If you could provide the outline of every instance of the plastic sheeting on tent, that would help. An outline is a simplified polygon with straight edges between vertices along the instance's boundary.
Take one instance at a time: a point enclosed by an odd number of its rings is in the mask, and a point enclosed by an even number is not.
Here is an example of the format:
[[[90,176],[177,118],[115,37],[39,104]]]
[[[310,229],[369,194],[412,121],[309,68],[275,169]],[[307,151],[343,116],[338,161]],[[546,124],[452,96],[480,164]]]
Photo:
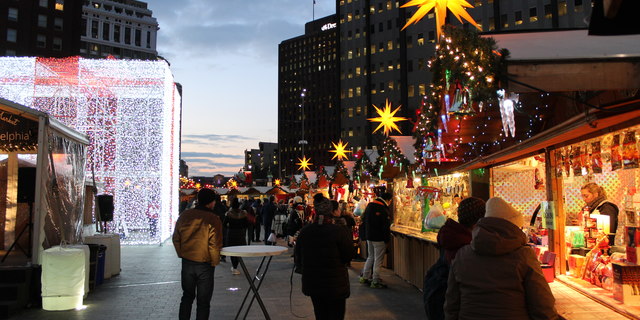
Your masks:
[[[0,155],[4,155],[7,159],[5,168],[6,180],[0,182],[0,194],[6,195],[0,199],[0,219],[5,223],[1,231],[3,249],[8,250],[23,238],[30,241],[30,245],[19,247],[31,256],[33,264],[39,264],[43,250],[64,242],[74,244],[81,242],[82,237],[85,178],[86,147],[89,143],[87,136],[65,126],[55,119],[44,113],[4,99],[0,98]],[[35,179],[26,179],[19,177],[19,163],[18,156],[27,154],[36,155]],[[18,202],[28,203],[30,214],[26,224],[22,227],[16,224]],[[28,224],[29,220],[33,223],[32,227]]]

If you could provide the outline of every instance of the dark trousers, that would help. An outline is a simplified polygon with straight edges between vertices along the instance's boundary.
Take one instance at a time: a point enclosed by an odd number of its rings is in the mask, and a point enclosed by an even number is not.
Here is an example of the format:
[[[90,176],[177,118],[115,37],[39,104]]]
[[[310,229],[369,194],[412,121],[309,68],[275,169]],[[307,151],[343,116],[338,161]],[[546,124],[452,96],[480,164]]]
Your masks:
[[[344,319],[346,304],[346,299],[337,299],[329,298],[325,297],[311,296],[312,301],[316,320],[340,320]]]
[[[272,243],[267,240],[269,236],[271,233],[271,229],[272,225],[270,224],[268,225],[264,225],[264,241],[265,245],[271,245]]]
[[[255,242],[259,242],[260,240],[261,228],[261,224],[260,222],[256,222],[256,225],[254,226],[255,236]]]
[[[247,229],[247,244],[251,244],[251,242],[254,242],[254,235],[255,231],[254,230],[254,225],[250,223]]]
[[[196,262],[184,259],[182,259],[181,281],[183,292],[179,310],[179,320],[189,320],[190,317],[194,298],[197,304],[196,315],[196,320],[205,320],[209,318],[210,308],[210,303],[212,298],[214,285],[214,274],[215,268],[208,263]]]

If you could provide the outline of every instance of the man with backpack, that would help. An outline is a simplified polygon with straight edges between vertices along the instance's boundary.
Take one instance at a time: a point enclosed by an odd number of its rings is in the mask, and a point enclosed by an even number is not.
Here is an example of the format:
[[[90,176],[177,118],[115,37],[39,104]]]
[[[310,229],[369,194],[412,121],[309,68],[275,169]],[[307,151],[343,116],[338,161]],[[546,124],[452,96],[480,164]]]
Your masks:
[[[485,202],[481,199],[473,197],[468,197],[460,202],[458,208],[458,222],[452,219],[448,219],[438,233],[437,237],[438,245],[440,248],[440,258],[427,272],[424,278],[423,291],[424,307],[428,320],[434,320],[445,319],[444,310],[445,296],[447,289],[447,283],[451,264],[458,250],[471,242],[473,228],[480,218],[484,217],[485,213]]]

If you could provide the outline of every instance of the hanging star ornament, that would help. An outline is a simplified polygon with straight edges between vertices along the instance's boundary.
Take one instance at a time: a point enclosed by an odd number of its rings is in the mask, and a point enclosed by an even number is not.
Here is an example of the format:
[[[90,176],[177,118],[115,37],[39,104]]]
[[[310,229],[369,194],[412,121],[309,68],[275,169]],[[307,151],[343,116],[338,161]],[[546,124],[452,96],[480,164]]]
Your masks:
[[[380,122],[380,123],[373,132],[374,133],[382,127],[384,134],[388,136],[393,130],[398,131],[401,135],[401,132],[398,126],[395,122],[404,121],[409,119],[402,117],[395,117],[395,115],[400,108],[400,106],[395,109],[396,110],[391,111],[391,103],[386,99],[386,104],[383,110],[379,109],[376,105],[372,105],[375,109],[379,116],[375,118],[368,118],[369,121],[374,122]]]
[[[338,144],[332,142],[333,146],[336,149],[328,151],[331,152],[335,153],[331,160],[336,159],[334,158],[338,157],[338,160],[348,159],[347,154],[345,154],[353,151],[346,150],[346,148],[348,144],[348,142],[343,144],[343,143],[340,139]]]
[[[299,166],[299,170],[310,170],[310,166],[314,164],[310,162],[311,158],[307,159],[304,155],[302,159],[298,158],[298,159],[300,162],[295,164]]]
[[[404,8],[412,6],[417,6],[419,7],[415,14],[410,18],[402,29],[403,30],[413,23],[414,24],[421,20],[428,13],[435,8],[436,24],[437,38],[439,39],[442,32],[442,28],[445,24],[446,13],[448,8],[460,22],[463,23],[462,18],[470,23],[481,31],[482,29],[468,13],[465,8],[475,8],[465,0],[412,0],[401,6],[401,8]]]

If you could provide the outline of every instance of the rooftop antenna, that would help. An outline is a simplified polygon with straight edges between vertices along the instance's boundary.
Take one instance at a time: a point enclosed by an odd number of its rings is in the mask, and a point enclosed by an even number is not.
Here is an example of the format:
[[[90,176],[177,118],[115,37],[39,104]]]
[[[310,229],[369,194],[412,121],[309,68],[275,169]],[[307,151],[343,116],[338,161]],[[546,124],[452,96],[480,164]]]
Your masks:
[[[313,2],[312,17],[312,21],[316,20],[315,19],[315,8],[316,0],[312,0]]]

